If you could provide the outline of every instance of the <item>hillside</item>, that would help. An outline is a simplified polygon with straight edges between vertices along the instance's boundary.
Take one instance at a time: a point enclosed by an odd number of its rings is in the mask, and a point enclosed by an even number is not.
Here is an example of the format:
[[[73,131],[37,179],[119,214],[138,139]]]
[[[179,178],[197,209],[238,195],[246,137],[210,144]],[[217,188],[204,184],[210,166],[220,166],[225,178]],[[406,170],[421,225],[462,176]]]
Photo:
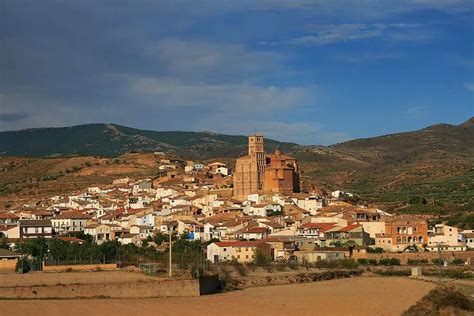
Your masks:
[[[329,189],[342,188],[358,193],[370,200],[391,202],[396,201],[405,201],[414,195],[462,203],[474,200],[474,117],[463,124],[459,125],[440,124],[428,127],[418,131],[401,133],[365,139],[359,139],[327,147],[318,146],[302,148],[296,151],[295,155],[303,166],[305,173],[303,178],[318,185]]]
[[[158,131],[141,130],[113,124],[88,124],[76,126],[59,128],[39,128],[16,131],[0,132],[0,156],[45,157],[72,156],[89,156],[116,157],[131,152],[144,152],[163,151],[169,154],[192,159],[207,159],[220,156],[231,157],[241,156],[247,151],[247,136],[235,136],[218,134],[206,132]],[[297,144],[279,142],[266,138],[266,149],[272,151],[277,146],[289,152]]]
[[[158,158],[148,153],[126,153],[131,152],[164,151],[180,157],[203,160],[218,158],[232,165],[235,157],[246,154],[247,137],[189,132],[158,132],[138,130],[116,125],[95,124],[65,128],[37,129],[0,133],[0,150],[4,156],[21,155],[25,157],[0,157],[0,201],[64,193],[94,185],[107,184],[120,177],[155,177],[158,171]],[[474,202],[474,117],[465,123],[457,126],[444,124],[434,125],[421,130],[351,141],[327,147],[321,146],[303,146],[266,140],[266,151],[272,151],[277,145],[298,159],[302,172],[303,187],[308,190],[319,188],[327,190],[342,189],[357,193],[365,200],[382,203],[402,203],[414,196],[436,201],[462,204]]]

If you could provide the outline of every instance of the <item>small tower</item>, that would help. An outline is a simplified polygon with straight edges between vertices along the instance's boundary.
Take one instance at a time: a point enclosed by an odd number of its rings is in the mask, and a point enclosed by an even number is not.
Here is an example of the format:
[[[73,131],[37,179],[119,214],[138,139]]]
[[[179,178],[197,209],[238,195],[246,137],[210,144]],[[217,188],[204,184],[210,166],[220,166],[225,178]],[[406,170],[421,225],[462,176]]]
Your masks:
[[[264,140],[263,135],[257,134],[253,134],[255,135],[250,135],[248,138],[248,155],[253,157],[257,156],[258,153],[264,154]]]

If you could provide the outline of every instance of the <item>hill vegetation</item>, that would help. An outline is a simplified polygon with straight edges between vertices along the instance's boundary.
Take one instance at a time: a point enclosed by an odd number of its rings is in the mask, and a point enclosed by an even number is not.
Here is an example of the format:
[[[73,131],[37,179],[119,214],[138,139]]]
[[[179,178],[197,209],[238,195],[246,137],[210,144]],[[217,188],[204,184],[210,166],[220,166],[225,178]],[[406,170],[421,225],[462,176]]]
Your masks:
[[[451,209],[446,205],[474,205],[474,117],[465,123],[458,125],[439,124],[417,131],[356,140],[329,146],[303,146],[266,139],[265,148],[270,152],[278,146],[285,152],[296,157],[301,167],[303,187],[308,191],[319,189],[328,191],[340,189],[356,193],[364,201],[404,208],[399,210],[406,213],[415,208],[413,200],[419,200],[424,213],[439,213],[444,209]],[[156,177],[160,160],[150,152],[163,151],[172,156],[203,161],[221,159],[232,166],[235,158],[246,154],[247,140],[245,136],[222,135],[203,132],[160,132],[140,130],[112,124],[93,124],[72,127],[36,129],[0,133],[0,151],[4,157],[0,159],[0,198],[38,196],[69,192],[89,186],[111,183],[114,179],[126,176],[135,177]]]
[[[37,157],[86,156],[117,157],[132,152],[148,152],[161,151],[184,158],[195,159],[206,159],[223,156],[228,157],[236,157],[245,154],[247,147],[247,137],[217,134],[208,132],[160,131],[143,130],[112,124],[88,124],[76,126],[57,128],[41,128],[16,131],[0,132],[0,155],[7,156]],[[296,144],[275,141],[270,139],[266,139],[266,150],[274,150],[277,146],[286,151],[290,151]]]
[[[445,124],[434,125],[418,131],[395,134],[372,138],[355,140],[327,147],[315,146],[298,149],[294,154],[301,164],[304,171],[303,179],[318,186],[331,190],[339,188],[354,192],[362,196],[367,200],[386,203],[395,202],[407,202],[414,197],[423,198],[429,202],[448,202],[462,204],[474,202],[474,117],[463,124],[457,126]]]

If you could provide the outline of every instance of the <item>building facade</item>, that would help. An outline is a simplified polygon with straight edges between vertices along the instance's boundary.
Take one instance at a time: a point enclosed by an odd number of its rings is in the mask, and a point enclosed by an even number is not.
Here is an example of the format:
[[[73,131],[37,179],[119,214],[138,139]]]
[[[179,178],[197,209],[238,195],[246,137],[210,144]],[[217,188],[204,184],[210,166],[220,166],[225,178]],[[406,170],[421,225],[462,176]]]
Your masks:
[[[235,198],[246,199],[248,195],[260,192],[290,194],[294,192],[299,192],[299,184],[298,167],[295,159],[285,155],[284,156],[278,148],[274,154],[266,155],[264,149],[264,140],[263,135],[257,134],[248,136],[248,155],[237,159],[233,180],[234,188],[233,194]]]
[[[299,192],[299,183],[298,166],[295,158],[281,154],[281,150],[277,148],[274,154],[266,156],[266,162],[264,176],[264,192],[271,193],[280,193],[285,195],[289,195],[295,192]]]

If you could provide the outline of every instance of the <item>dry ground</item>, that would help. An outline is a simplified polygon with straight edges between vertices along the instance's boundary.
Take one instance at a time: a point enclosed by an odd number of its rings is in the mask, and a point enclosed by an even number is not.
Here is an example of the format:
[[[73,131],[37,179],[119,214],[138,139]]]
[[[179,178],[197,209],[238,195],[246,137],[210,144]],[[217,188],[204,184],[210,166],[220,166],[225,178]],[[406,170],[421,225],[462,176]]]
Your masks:
[[[398,315],[422,298],[427,292],[435,287],[433,283],[418,281],[405,278],[359,277],[348,279],[342,279],[313,283],[251,288],[240,291],[208,296],[181,298],[83,300],[40,300],[4,301],[0,310],[0,315],[64,315],[65,310],[70,315],[185,315],[202,315],[211,313],[215,315],[354,315]]]

